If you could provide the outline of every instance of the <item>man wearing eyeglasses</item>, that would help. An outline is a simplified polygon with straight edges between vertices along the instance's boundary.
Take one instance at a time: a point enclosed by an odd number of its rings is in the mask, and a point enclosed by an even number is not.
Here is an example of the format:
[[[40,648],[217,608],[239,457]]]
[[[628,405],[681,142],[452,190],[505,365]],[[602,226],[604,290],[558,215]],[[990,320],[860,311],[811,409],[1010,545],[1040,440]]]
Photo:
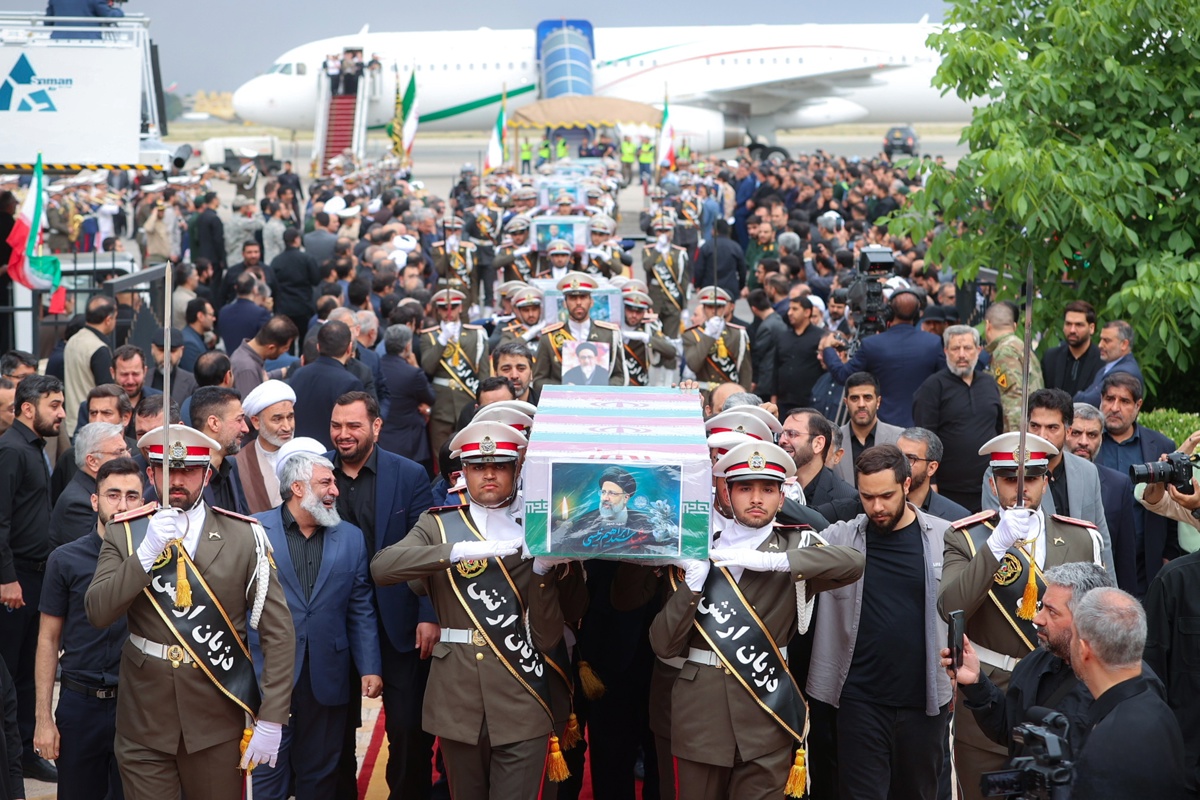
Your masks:
[[[93,516],[92,529],[79,538],[53,551],[48,559],[40,605],[40,625],[35,666],[36,699],[34,753],[55,761],[59,769],[58,797],[65,799],[107,796],[118,799],[124,796],[114,757],[117,685],[121,650],[129,634],[124,616],[105,628],[94,628],[87,619],[84,596],[95,570],[107,523],[117,514],[142,506],[142,471],[131,458],[123,457],[106,458],[103,464],[92,471],[95,492],[88,497]],[[55,672],[62,665],[60,696],[56,714],[52,708]],[[113,453],[125,444],[119,433],[102,440]],[[76,444],[89,428],[116,429],[116,425],[96,423],[79,430]]]
[[[834,427],[819,411],[809,408],[800,408],[792,411],[785,419],[778,443],[792,458],[796,465],[795,484],[801,488],[808,505],[814,507],[842,499],[857,497],[855,489],[824,466],[825,456],[832,442]],[[792,497],[789,487],[793,482],[787,481],[783,489],[785,496]]]
[[[116,458],[129,457],[129,450],[122,425],[96,421],[77,429],[73,453],[77,470],[56,501],[50,517],[50,545],[55,548],[85,536],[96,526],[97,511],[93,507],[92,498],[96,491],[96,477],[100,468],[106,463]]]

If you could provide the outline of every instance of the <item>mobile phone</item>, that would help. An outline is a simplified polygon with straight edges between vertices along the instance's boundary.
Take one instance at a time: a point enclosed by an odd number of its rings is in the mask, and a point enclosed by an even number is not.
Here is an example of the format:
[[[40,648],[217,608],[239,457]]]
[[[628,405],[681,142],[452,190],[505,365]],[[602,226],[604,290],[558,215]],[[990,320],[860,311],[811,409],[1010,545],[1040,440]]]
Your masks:
[[[961,610],[956,610],[949,613],[948,624],[948,647],[953,661],[953,665],[956,670],[962,667],[963,663],[965,623],[965,613]]]

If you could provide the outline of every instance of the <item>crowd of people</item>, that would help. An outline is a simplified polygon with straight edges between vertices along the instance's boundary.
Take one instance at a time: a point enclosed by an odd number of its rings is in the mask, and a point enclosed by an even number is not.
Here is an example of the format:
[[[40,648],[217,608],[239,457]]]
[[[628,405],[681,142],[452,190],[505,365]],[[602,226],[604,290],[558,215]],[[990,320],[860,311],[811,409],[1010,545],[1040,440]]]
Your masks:
[[[58,781],[60,798],[233,797],[248,767],[256,797],[357,798],[355,740],[364,698],[381,697],[388,740],[387,782],[393,797],[578,797],[587,755],[595,798],[663,797],[978,798],[982,776],[1035,751],[1011,731],[1035,705],[1066,716],[1077,797],[1191,796],[1200,748],[1189,604],[1197,498],[1169,485],[1130,483],[1129,466],[1196,449],[1138,423],[1145,394],[1131,327],[1078,299],[1061,310],[1063,344],[1026,353],[1019,310],[984,280],[962,285],[924,258],[927,247],[875,224],[921,186],[887,161],[813,155],[782,161],[683,159],[647,186],[642,209],[621,211],[633,178],[614,145],[614,157],[565,158],[530,170],[463,171],[448,197],[440,199],[392,163],[361,167],[342,157],[307,187],[287,163],[277,176],[221,175],[204,166],[160,183],[137,178],[113,201],[128,218],[129,248],[143,264],[168,263],[175,286],[160,329],[145,349],[132,342],[132,317],[149,299],[134,291],[90,296],[40,354],[9,350],[0,359],[0,672],[6,715],[0,800],[25,797],[22,777]],[[645,565],[531,556],[523,546],[522,462],[544,386],[672,386],[697,395],[713,460],[712,558]],[[111,174],[51,187],[51,208],[96,203]],[[951,611],[966,617],[961,663],[944,646]],[[231,209],[216,190],[223,177],[237,186]],[[747,623],[728,646],[730,617]],[[617,482],[599,488],[616,498],[630,490]]]

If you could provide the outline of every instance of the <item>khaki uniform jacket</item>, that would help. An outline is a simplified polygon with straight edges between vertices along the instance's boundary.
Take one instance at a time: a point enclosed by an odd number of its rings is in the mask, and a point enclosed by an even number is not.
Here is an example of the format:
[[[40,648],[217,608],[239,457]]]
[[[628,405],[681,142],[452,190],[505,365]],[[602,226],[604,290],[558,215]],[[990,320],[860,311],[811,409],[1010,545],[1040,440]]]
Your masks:
[[[538,701],[518,682],[489,647],[438,642],[433,648],[431,670],[424,698],[423,729],[431,734],[470,744],[477,743],[485,723],[492,747],[549,735],[553,723]],[[454,544],[443,544],[433,510],[423,514],[405,539],[376,553],[371,563],[372,577],[379,586],[419,580],[432,602],[440,627],[469,630],[475,626],[455,594],[447,570],[454,568],[449,558]],[[527,608],[530,629],[535,647],[544,652],[551,650],[562,640],[564,619],[555,572],[541,577],[533,573],[532,562],[517,555],[502,559]],[[491,559],[488,568],[495,568],[495,559]]]
[[[184,664],[175,669],[168,661],[146,655],[127,641],[122,649],[116,727],[118,733],[143,746],[165,753],[176,754],[182,736],[185,751],[192,753],[241,737],[246,722],[244,711],[218,689],[200,669]],[[153,602],[142,592],[152,581],[135,554],[128,553],[123,522],[109,523],[93,580],[85,596],[87,616],[95,627],[106,627],[125,614],[130,633],[156,643],[173,644],[178,640],[156,612]],[[247,588],[257,568],[255,541],[249,522],[208,509],[194,562],[236,630],[246,640],[248,615],[254,594],[247,600]],[[271,569],[266,601],[258,629],[264,660],[260,681],[261,700],[259,719],[288,724],[295,655],[294,630],[291,615],[275,569]]]
[[[672,692],[671,750],[675,756],[697,762],[732,768],[736,756],[745,762],[788,746],[791,736],[775,723],[732,675],[723,670],[687,661],[680,670]],[[775,530],[764,541],[757,550],[768,552],[786,551],[792,573],[744,571],[738,585],[778,645],[786,646],[797,627],[796,581],[805,579],[808,596],[849,584],[861,578],[865,563],[863,554],[847,546],[800,547],[802,533],[797,530]],[[650,642],[655,653],[662,658],[686,656],[690,648],[711,649],[693,624],[699,598],[682,580],[650,627]]]
[[[639,328],[633,329],[650,334],[648,342],[634,341],[623,341],[623,350],[632,351],[633,355],[646,367],[646,373],[648,378],[651,367],[670,361],[674,361],[676,354],[675,346],[663,335],[659,326],[644,322]],[[625,357],[629,358],[629,352],[623,352]]]
[[[710,355],[715,354],[718,341],[705,333],[702,324],[687,329],[682,336],[682,343],[685,361],[688,367],[696,376],[696,381],[721,383],[727,380],[708,360]],[[742,326],[726,323],[721,335],[729,354],[730,359],[737,365],[737,381],[746,391],[750,391],[753,383],[753,371],[751,359],[748,333]]]
[[[660,313],[662,308],[668,306],[674,309],[679,298],[672,299],[656,278],[654,272],[654,266],[665,257],[649,241],[644,249],[642,262],[649,294],[654,309]],[[681,307],[686,307],[686,291],[691,279],[691,272],[686,249],[677,245],[672,246],[667,268],[674,277],[679,292],[684,293],[684,298]]]
[[[523,336],[530,328],[518,320],[511,320],[502,329],[498,343],[498,346],[511,342],[516,342],[526,346],[530,352],[531,358],[536,355],[540,333],[536,336],[530,342],[526,342]]]
[[[443,346],[437,342],[442,326],[436,326],[420,331],[420,365],[431,380],[433,390],[438,401],[434,404],[431,419],[456,424],[463,408],[467,405],[475,403],[477,399],[464,389],[441,362],[444,359],[452,364],[454,350],[451,344]],[[480,381],[490,376],[490,362],[488,357],[487,332],[480,326],[463,323],[459,335],[460,358],[465,358]],[[450,387],[433,382],[439,379],[450,380]]]
[[[562,369],[561,354],[555,350],[550,333],[564,329],[568,340],[575,341],[567,324],[559,322],[548,326],[542,330],[538,345],[533,374],[533,385],[539,393],[544,385],[562,385]],[[609,344],[610,354],[610,375],[608,384],[612,386],[629,385],[623,354],[623,340],[618,327],[611,323],[591,320],[587,341]]]
[[[438,278],[438,289],[449,288],[462,292],[466,296],[464,311],[477,302],[476,271],[478,256],[476,245],[468,241],[459,241],[458,256],[464,258],[467,266],[468,276],[465,283],[456,270],[452,266],[444,241],[433,242],[431,255]]]
[[[516,259],[522,259],[531,278],[537,274],[536,255],[526,244],[523,248],[515,248],[511,246],[507,246],[497,249],[493,263],[502,282],[515,281],[526,281],[524,277],[515,265]],[[519,256],[514,253],[519,249],[526,251]]]

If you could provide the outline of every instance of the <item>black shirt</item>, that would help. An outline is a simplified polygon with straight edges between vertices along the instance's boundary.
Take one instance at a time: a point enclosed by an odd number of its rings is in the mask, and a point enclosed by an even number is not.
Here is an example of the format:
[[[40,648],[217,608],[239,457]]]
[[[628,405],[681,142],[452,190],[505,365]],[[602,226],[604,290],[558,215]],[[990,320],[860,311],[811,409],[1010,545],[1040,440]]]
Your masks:
[[[368,553],[375,553],[375,509],[378,450],[377,445],[360,468],[357,477],[352,479],[342,471],[340,456],[336,457],[334,473],[340,493],[337,502],[337,508],[341,518],[358,527],[364,534]]]
[[[860,444],[858,439],[854,432],[853,427],[850,428],[850,435],[851,453],[852,459],[851,464],[856,464],[859,457],[864,449],[875,446],[875,436],[878,426],[878,420],[876,422],[862,444]],[[857,480],[857,470],[853,470],[854,477],[856,486]]]
[[[15,561],[40,565],[45,562],[50,552],[50,520],[52,509],[49,490],[50,472],[45,456],[45,441],[21,421],[17,419],[0,438],[0,584],[17,582]]]
[[[978,450],[987,441],[1003,432],[1004,419],[999,390],[993,377],[976,371],[970,384],[948,370],[939,370],[923,382],[914,395],[913,402],[914,425],[928,429],[939,436],[945,448],[937,477],[938,490],[975,513],[981,509],[981,486],[990,456],[978,454]]]
[[[96,629],[88,620],[85,607],[85,594],[92,581],[103,541],[94,528],[91,532],[54,550],[49,556],[39,606],[40,613],[63,618],[61,667],[63,676],[91,687],[109,687],[117,685],[121,650],[128,635],[126,619],[122,616],[108,628]]]
[[[214,470],[210,479],[209,486],[211,493],[210,505],[237,513],[245,513],[245,509],[239,506],[231,475],[233,468],[233,457],[227,456],[222,459],[220,467]]]
[[[280,507],[282,523],[284,527],[289,554],[298,580],[304,591],[306,599],[310,599],[322,563],[325,527],[320,525],[311,536],[307,537],[301,532],[299,525],[285,504]]]
[[[925,649],[925,569],[922,531],[916,519],[908,525],[886,534],[877,532],[868,524],[866,536],[866,562],[863,578],[862,603],[855,648],[842,696],[890,707],[924,709],[926,704]]]
[[[1049,473],[1049,485],[1057,514],[1069,515],[1069,504],[1068,487],[1065,468],[1065,458],[1060,458],[1058,467]]]
[[[812,402],[812,388],[825,371],[817,358],[817,345],[827,331],[811,325],[801,334],[797,335],[790,326],[778,332],[776,343],[775,390],[782,417],[784,412],[794,408],[810,406]]]

